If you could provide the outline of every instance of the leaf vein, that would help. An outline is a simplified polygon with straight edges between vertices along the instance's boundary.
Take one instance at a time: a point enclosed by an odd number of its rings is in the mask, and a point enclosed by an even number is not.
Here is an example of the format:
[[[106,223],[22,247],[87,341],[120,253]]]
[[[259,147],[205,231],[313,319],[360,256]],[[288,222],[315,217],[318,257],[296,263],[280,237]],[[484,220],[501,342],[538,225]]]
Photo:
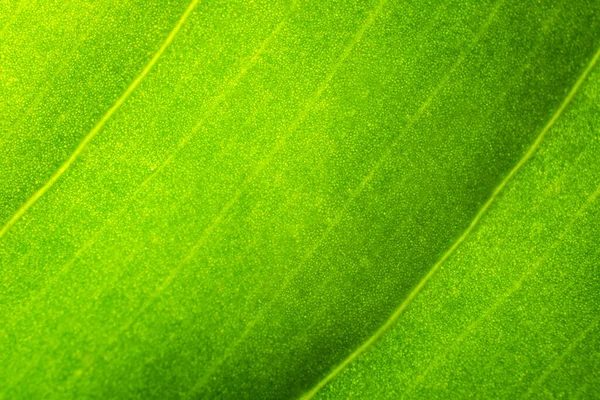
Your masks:
[[[476,215],[474,219],[463,233],[433,266],[409,295],[399,306],[379,329],[335,368],[313,388],[302,397],[304,399],[310,399],[321,389],[344,369],[348,365],[355,359],[364,352],[386,332],[387,332],[394,323],[434,275],[441,266],[466,239],[474,229],[487,211],[511,179],[534,154],[543,139],[569,104],[597,62],[600,57],[600,48],[593,57],[550,120],[544,127],[529,149],[502,181]]]
[[[84,138],[74,151],[45,184],[32,195],[15,213],[0,230],[0,239],[4,236],[9,229],[59,180],[79,157],[93,139],[100,131],[106,123],[130,96],[144,79],[148,74],[175,38],[199,2],[199,0],[192,0],[189,5],[165,40],[149,62],[142,71],[115,103],[103,116],[100,120]]]
[[[468,335],[474,332],[484,320],[488,318],[509,298],[522,287],[523,283],[546,262],[554,250],[558,248],[577,221],[589,208],[600,195],[600,187],[599,185],[574,215],[558,237],[550,247],[532,266],[525,270],[521,277],[509,288],[477,318],[458,335],[450,346],[446,346],[444,351],[435,358],[425,369],[422,374],[418,376],[405,393],[411,392],[436,367],[441,364],[444,357],[460,345]]]

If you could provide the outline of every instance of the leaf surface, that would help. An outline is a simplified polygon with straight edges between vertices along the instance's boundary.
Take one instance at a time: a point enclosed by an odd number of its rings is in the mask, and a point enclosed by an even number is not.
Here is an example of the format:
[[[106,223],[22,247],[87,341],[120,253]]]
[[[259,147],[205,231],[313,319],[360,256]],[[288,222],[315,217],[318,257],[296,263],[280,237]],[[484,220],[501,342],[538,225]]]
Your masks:
[[[0,144],[4,156],[0,161],[0,392],[8,398],[287,398],[320,392],[325,396],[446,395],[453,384],[459,397],[480,390],[482,395],[553,391],[540,371],[559,357],[582,357],[571,377],[559,367],[549,370],[576,388],[596,389],[597,376],[585,374],[598,349],[597,343],[561,355],[571,339],[598,314],[596,235],[590,234],[594,221],[594,191],[598,182],[598,79],[593,71],[600,44],[600,4],[594,1],[425,1],[178,1],[166,2],[69,0],[65,2],[24,1],[0,5]],[[393,324],[392,333],[372,350],[357,358]],[[551,271],[554,265],[566,265],[558,282]],[[482,349],[495,360],[487,364],[475,355]],[[573,301],[561,309],[558,305],[565,291]]]
[[[317,398],[398,398],[464,398],[472,396],[502,398],[596,398],[600,388],[600,349],[599,268],[600,166],[598,162],[600,119],[600,68],[596,67],[557,124],[552,129],[532,160],[517,173],[466,241],[440,266],[435,275],[426,278],[419,294],[397,319],[390,333],[370,351],[342,372]]]

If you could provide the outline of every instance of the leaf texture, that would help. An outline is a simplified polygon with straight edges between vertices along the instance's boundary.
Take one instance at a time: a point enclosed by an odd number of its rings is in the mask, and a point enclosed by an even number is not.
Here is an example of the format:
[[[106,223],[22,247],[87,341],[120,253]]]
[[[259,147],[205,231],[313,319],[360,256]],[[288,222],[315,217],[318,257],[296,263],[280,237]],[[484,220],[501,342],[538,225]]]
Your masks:
[[[0,4],[0,220],[0,393],[7,398],[288,398],[316,394],[333,397],[511,396],[522,394],[594,393],[598,379],[591,369],[597,362],[594,316],[598,311],[595,191],[598,184],[598,79],[594,67],[600,45],[600,4],[594,1],[355,1],[103,1],[23,2]],[[372,343],[393,323],[392,332],[374,347]]]
[[[370,352],[346,370],[320,396],[325,397],[433,398],[437,397],[568,398],[595,398],[599,392],[600,372],[599,334],[600,330],[598,256],[598,229],[600,186],[599,142],[600,106],[600,69],[597,67],[534,157],[514,178],[472,235],[444,264],[402,316],[389,334]]]

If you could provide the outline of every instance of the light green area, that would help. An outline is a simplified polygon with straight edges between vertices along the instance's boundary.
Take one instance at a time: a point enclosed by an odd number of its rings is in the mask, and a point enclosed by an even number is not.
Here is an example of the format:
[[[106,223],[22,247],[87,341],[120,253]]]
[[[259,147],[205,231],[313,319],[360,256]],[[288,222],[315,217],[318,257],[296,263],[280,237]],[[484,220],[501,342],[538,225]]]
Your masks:
[[[590,325],[599,313],[597,232],[598,206],[582,207],[598,184],[598,80],[583,73],[600,47],[600,3],[593,1],[320,1],[224,0],[151,2],[143,1],[0,1],[0,322],[0,398],[294,398],[312,390],[377,332],[446,253],[455,248],[398,319],[389,335],[334,376],[320,394],[333,397],[448,396],[486,395],[578,389],[583,397],[597,389],[597,325]],[[523,158],[546,127],[550,128],[531,159]],[[577,81],[584,83],[568,103]]]

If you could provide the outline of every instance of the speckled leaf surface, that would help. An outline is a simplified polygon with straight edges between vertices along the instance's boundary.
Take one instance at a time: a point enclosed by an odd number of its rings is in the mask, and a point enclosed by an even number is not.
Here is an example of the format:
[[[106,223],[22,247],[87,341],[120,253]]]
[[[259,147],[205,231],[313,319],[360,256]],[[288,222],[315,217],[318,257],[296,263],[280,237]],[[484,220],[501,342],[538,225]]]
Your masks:
[[[593,1],[384,1],[217,1],[1,1],[0,5],[0,398],[293,398],[316,395],[331,398],[420,398],[598,396],[600,290],[598,213],[600,101],[600,3]]]
[[[503,398],[597,398],[600,394],[600,188],[600,68],[596,67],[561,119],[550,132],[534,157],[515,176],[469,238],[442,264],[410,306],[406,308],[386,337],[344,371],[317,398],[457,398],[480,397]]]

